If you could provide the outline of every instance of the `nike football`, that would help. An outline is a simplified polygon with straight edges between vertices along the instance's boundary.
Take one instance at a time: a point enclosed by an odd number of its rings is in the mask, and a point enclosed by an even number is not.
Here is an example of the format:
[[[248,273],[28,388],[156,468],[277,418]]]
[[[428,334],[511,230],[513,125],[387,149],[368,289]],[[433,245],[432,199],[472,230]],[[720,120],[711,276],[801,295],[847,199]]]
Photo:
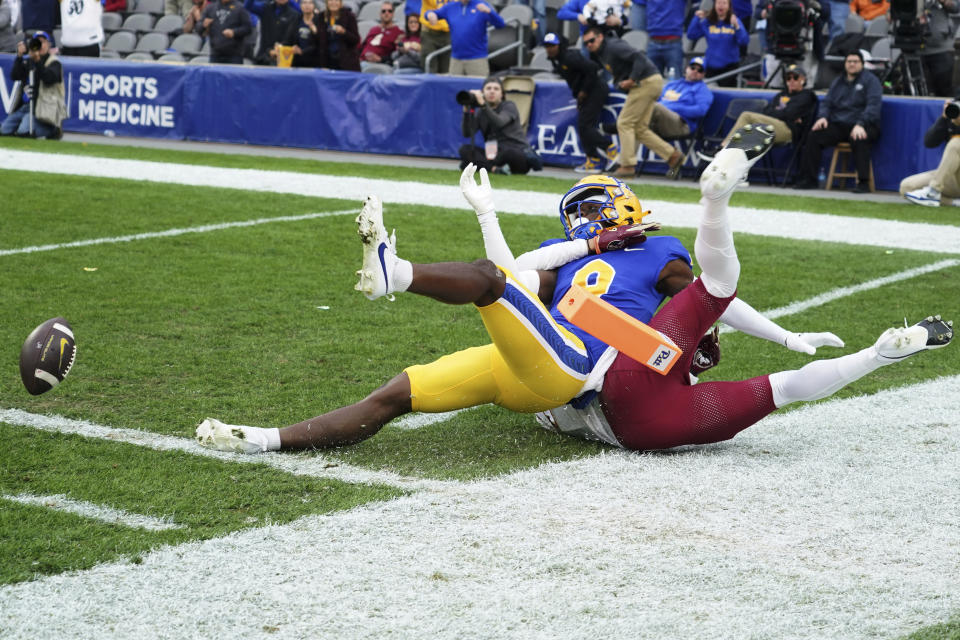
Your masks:
[[[66,377],[75,361],[76,347],[73,331],[66,320],[60,316],[46,321],[35,329],[28,337],[22,347],[19,364],[22,381],[30,394],[39,395],[55,387]]]

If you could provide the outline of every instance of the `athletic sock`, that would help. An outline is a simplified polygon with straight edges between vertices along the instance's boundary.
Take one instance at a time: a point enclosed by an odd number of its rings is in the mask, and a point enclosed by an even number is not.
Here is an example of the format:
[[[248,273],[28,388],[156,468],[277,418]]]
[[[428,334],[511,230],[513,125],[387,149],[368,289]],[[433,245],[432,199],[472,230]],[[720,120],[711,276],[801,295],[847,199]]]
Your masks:
[[[695,242],[695,257],[702,270],[701,278],[705,287],[710,294],[719,298],[731,297],[736,291],[740,271],[740,267],[727,215],[727,206],[729,194],[719,200],[701,199],[702,212]]]
[[[793,402],[817,400],[831,395],[840,389],[889,362],[882,362],[877,359],[877,349],[872,346],[855,353],[837,358],[812,362],[797,370],[786,371],[770,374],[769,379],[773,394],[774,404],[779,408]]]
[[[402,292],[408,289],[412,282],[413,276],[412,263],[404,259],[396,258],[396,262],[392,270],[391,290],[387,293],[396,292]]]

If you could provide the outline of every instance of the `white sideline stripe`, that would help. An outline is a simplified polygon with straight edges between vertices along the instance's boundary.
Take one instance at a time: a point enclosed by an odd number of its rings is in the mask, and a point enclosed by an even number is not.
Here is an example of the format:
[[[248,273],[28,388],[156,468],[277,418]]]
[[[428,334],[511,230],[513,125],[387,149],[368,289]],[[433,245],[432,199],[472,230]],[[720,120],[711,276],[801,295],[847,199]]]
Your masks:
[[[122,236],[97,238],[64,243],[0,250],[0,257],[4,256],[49,251],[67,248],[83,247],[104,244],[122,243],[150,239],[171,237],[194,233],[203,233],[241,227],[246,227],[279,222],[293,222],[356,213],[356,210],[347,210],[265,218],[221,223],[182,228],[174,228],[162,231],[142,233]]]
[[[127,527],[144,529],[155,531],[184,528],[184,526],[173,522],[168,518],[158,518],[151,516],[129,512],[85,501],[75,500],[61,494],[39,496],[27,493],[22,493],[15,495],[2,495],[0,498],[28,505],[39,506],[66,512],[112,524],[119,524]]]
[[[443,493],[424,492],[326,515],[308,516],[287,524],[239,531],[221,538],[160,548],[144,555],[140,564],[120,561],[0,587],[0,626],[6,639],[210,637],[289,638],[497,639],[570,638],[742,639],[749,638],[858,640],[896,637],[950,618],[960,606],[960,375],[870,395],[813,404],[787,414],[774,414],[728,443],[663,454],[638,454],[616,451],[450,487]]]
[[[760,312],[762,315],[771,320],[799,313],[848,296],[929,273],[960,265],[960,260],[948,259],[933,263],[878,278],[856,285],[838,288],[813,297],[806,300],[794,302],[788,305]],[[725,325],[721,329],[721,333],[732,333],[738,330]]]
[[[449,482],[408,477],[393,473],[369,470],[340,462],[320,455],[312,454],[269,453],[252,455],[212,450],[201,446],[196,440],[131,429],[109,427],[86,421],[34,414],[17,409],[0,409],[0,422],[48,431],[75,434],[88,437],[132,444],[162,451],[178,450],[194,454],[233,462],[264,464],[289,473],[354,483],[387,485],[407,490],[426,489],[439,489],[449,484]]]
[[[439,413],[412,413],[388,423],[387,427],[409,430],[414,430],[445,421],[468,409],[460,409],[452,411]]]
[[[113,159],[98,157],[94,163],[87,157],[24,151],[0,150],[0,169],[143,181],[204,187],[215,187],[344,199],[360,202],[370,193],[379,194],[384,202],[459,209],[466,207],[458,185],[433,185],[416,182],[383,180],[345,176],[330,176],[278,171],[205,167],[200,171],[193,165]],[[960,227],[786,211],[731,207],[731,227],[734,231],[776,237],[957,254],[960,250]],[[498,189],[493,193],[500,213],[557,216],[557,194]],[[654,210],[653,218],[668,227],[696,227],[700,218],[700,205],[643,200],[644,205]]]

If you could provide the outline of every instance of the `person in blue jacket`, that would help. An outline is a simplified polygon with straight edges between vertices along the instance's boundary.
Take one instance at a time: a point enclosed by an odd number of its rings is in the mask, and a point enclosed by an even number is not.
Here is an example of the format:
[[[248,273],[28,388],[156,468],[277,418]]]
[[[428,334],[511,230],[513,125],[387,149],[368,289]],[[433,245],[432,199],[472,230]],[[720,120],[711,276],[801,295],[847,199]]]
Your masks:
[[[749,41],[749,33],[743,23],[731,10],[730,0],[715,0],[714,5],[708,13],[698,9],[687,30],[687,38],[694,42],[702,37],[706,39],[707,45],[704,57],[706,65],[706,77],[710,78],[730,71],[739,66],[741,47],[745,47]],[[718,86],[736,87],[736,75],[717,81]]]
[[[461,0],[457,2],[449,2],[436,10],[428,11],[425,16],[432,25],[436,25],[439,20],[446,20],[450,30],[451,56],[449,76],[476,76],[485,77],[489,76],[487,26],[491,25],[497,28],[505,27],[505,23],[498,13],[487,3],[479,0]]]
[[[713,94],[704,82],[704,62],[702,57],[694,57],[685,70],[684,77],[669,82],[664,86],[659,99],[654,108],[650,123],[650,128],[663,138],[673,138],[686,136],[695,130],[700,120],[708,112],[713,100]]]

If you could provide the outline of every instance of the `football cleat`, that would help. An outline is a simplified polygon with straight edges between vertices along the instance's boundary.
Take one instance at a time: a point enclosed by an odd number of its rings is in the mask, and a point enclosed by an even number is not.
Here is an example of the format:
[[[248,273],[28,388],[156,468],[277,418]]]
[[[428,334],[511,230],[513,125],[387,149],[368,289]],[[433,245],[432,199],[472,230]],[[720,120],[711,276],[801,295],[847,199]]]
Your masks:
[[[700,178],[701,193],[709,199],[719,199],[730,193],[740,184],[746,181],[751,167],[773,146],[774,135],[772,127],[765,125],[746,125],[733,134],[728,144],[716,154]]]
[[[362,292],[368,299],[373,300],[392,293],[392,273],[397,260],[395,246],[395,233],[389,238],[383,225],[382,216],[382,207],[379,197],[372,195],[366,198],[362,209],[356,220],[358,227],[358,233],[363,244],[363,262],[361,270],[355,272],[360,278],[354,289]],[[393,295],[387,298],[393,301]]]
[[[578,173],[587,173],[594,174],[601,170],[604,163],[601,159],[587,157],[584,163],[575,167],[574,171]]]
[[[227,425],[213,418],[207,418],[197,426],[195,435],[198,442],[205,447],[221,451],[249,454],[261,453],[265,450],[258,444],[250,441],[243,426]]]
[[[880,337],[874,345],[877,352],[877,358],[882,362],[889,363],[904,359],[921,351],[942,348],[951,342],[953,336],[952,321],[943,321],[940,315],[930,316],[910,327],[888,329]]]

